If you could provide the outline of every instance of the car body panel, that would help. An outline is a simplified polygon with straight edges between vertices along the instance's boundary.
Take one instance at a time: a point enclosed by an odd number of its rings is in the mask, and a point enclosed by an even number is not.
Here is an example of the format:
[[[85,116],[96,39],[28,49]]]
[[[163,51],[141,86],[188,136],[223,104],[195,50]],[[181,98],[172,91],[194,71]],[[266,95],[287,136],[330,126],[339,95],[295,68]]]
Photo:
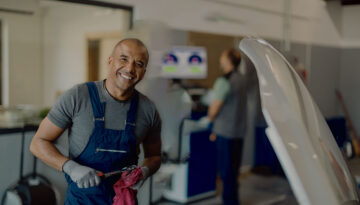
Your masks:
[[[240,49],[248,56],[255,66],[258,75],[262,109],[266,121],[268,125],[266,132],[269,139],[277,155],[297,199],[300,204],[358,204],[359,200],[356,185],[340,150],[336,143],[332,134],[324,118],[301,79],[292,67],[280,53],[268,43],[262,39],[248,38],[244,38],[240,43]]]

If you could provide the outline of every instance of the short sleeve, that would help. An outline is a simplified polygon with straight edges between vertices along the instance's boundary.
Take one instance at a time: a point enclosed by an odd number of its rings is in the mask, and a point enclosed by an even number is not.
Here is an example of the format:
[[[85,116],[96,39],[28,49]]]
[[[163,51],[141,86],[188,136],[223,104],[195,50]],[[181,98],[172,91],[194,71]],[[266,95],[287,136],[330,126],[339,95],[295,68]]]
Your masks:
[[[77,93],[78,90],[77,87],[73,87],[60,96],[54,105],[51,109],[47,117],[53,123],[57,126],[63,129],[65,129],[69,127],[72,122],[72,119],[74,115],[75,105]]]
[[[230,90],[230,84],[228,80],[225,79],[227,78],[221,77],[216,80],[213,88],[214,92],[214,99],[216,100],[225,101],[226,98]]]
[[[160,116],[158,112],[155,107],[154,113],[155,111],[154,115],[151,125],[152,123],[152,125],[149,130],[147,136],[145,140],[147,144],[154,144],[159,142],[160,139],[161,141],[161,120]]]

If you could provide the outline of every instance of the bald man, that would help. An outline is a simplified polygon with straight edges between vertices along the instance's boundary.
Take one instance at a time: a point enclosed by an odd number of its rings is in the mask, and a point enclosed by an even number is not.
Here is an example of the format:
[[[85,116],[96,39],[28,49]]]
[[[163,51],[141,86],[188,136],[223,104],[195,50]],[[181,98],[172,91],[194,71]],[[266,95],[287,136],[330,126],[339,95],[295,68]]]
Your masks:
[[[126,167],[138,164],[139,147],[141,143],[144,151],[144,159],[141,165],[143,180],[157,171],[161,163],[161,121],[158,113],[153,103],[145,96],[135,89],[135,85],[142,80],[146,72],[146,68],[149,58],[148,50],[139,39],[124,39],[115,45],[112,53],[107,62],[109,68],[107,78],[101,81],[78,84],[67,91],[59,98],[47,116],[41,123],[30,145],[31,152],[49,166],[64,172],[69,185],[67,191],[65,204],[111,204],[114,196],[113,185],[118,180],[119,176],[102,179],[98,176],[98,172],[106,173],[116,171]],[[60,153],[53,143],[67,128],[69,132],[69,158]]]

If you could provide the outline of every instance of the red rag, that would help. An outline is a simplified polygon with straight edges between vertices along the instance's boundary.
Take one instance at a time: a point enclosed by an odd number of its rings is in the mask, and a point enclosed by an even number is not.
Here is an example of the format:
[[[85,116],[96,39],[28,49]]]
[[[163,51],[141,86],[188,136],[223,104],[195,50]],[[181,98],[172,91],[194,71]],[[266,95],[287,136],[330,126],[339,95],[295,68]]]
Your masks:
[[[135,205],[136,201],[137,190],[130,188],[139,182],[143,178],[141,166],[136,168],[130,171],[122,173],[121,178],[115,183],[113,187],[116,195],[115,196],[113,200],[113,205]]]

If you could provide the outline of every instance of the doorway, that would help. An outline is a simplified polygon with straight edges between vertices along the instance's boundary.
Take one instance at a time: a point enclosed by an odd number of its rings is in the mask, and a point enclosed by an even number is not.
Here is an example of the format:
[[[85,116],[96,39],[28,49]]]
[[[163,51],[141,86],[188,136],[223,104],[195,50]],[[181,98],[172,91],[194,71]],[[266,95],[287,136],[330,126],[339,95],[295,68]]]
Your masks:
[[[112,33],[90,34],[87,39],[87,65],[88,69],[87,70],[88,74],[87,81],[97,81],[105,79],[107,75],[108,71],[108,65],[107,67],[108,58],[111,54],[115,45],[122,39],[122,32],[114,32]]]

